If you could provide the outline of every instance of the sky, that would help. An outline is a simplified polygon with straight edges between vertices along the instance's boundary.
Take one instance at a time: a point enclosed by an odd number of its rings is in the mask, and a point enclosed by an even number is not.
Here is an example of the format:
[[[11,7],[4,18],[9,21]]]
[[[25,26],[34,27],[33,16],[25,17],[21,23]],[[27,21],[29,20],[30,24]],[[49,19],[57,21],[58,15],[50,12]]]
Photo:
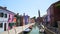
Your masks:
[[[29,17],[34,17],[34,16],[38,17],[38,10],[40,10],[40,12],[41,16],[45,15],[47,12],[46,11],[51,4],[58,1],[59,0],[0,0],[0,6],[7,7],[7,9],[15,13],[20,13],[18,14],[23,15],[24,12],[25,14],[31,16]]]

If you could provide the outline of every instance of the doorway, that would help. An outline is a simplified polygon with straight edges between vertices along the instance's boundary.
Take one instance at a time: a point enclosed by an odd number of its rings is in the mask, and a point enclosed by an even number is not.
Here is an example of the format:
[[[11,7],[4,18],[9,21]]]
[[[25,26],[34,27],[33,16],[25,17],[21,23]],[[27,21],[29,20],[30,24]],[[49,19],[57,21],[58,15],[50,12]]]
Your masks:
[[[6,31],[6,23],[4,23],[4,31]]]

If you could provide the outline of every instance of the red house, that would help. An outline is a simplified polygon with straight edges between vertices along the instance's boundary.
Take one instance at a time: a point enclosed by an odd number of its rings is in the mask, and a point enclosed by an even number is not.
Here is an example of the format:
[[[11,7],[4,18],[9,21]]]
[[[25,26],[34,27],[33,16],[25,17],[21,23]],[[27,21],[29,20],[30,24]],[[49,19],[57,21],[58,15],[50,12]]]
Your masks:
[[[60,21],[60,1],[54,3],[47,9],[48,21],[51,26],[55,25],[55,22]]]

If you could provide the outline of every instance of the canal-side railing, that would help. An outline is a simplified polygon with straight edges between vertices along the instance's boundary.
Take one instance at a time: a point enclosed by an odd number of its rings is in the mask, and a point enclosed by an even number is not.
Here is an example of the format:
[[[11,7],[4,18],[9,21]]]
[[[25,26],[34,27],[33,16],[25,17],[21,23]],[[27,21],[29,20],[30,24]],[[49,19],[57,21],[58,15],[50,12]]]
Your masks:
[[[0,34],[19,34],[20,33],[30,26],[34,25],[36,23],[30,23],[32,24],[28,24],[23,26],[12,28],[11,30],[5,31],[1,33]]]
[[[60,21],[58,21],[58,34],[60,34]]]
[[[56,33],[46,27],[45,26],[45,30],[46,34],[56,34]]]
[[[51,34],[60,34],[60,21],[56,22],[58,23],[58,28],[50,27],[46,27],[45,29],[46,33]]]

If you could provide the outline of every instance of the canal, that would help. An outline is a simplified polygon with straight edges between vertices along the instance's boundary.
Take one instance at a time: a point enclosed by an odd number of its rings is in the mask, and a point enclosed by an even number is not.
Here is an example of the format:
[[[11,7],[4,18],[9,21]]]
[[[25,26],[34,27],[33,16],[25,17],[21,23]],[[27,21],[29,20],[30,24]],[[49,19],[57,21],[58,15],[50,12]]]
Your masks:
[[[39,28],[36,26],[32,28],[34,29],[30,30],[32,31],[27,34],[39,34]]]
[[[40,29],[36,26],[38,25],[34,25],[31,31],[27,33],[23,33],[26,34],[43,34],[45,33],[40,33],[39,30]]]

